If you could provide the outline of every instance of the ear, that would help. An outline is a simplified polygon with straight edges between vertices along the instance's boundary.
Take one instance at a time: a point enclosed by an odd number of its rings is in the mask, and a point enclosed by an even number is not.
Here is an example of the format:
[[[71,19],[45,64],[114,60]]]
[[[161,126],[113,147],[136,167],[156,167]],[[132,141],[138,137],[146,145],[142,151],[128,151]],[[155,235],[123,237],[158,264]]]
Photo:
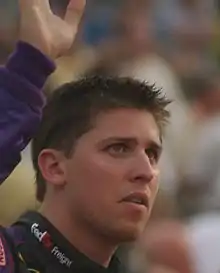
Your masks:
[[[42,150],[38,157],[38,165],[42,175],[45,180],[46,181],[51,184],[55,186],[61,186],[65,185],[66,181],[65,176],[65,166],[66,158],[62,152],[52,149],[45,149],[43,150]]]

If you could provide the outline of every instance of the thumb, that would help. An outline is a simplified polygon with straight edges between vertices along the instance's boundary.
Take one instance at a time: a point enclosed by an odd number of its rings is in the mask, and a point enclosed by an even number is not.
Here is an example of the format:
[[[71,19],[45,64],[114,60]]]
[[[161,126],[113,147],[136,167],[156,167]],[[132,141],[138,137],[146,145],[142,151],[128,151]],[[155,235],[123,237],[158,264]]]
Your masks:
[[[70,0],[65,16],[65,21],[70,25],[73,27],[77,27],[80,21],[83,14],[86,3],[86,0]]]

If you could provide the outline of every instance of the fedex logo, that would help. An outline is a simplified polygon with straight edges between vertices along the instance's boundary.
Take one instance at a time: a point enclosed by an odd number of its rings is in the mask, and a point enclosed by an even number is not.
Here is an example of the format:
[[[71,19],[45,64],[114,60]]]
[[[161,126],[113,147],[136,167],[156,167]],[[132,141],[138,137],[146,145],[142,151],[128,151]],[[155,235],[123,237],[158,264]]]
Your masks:
[[[50,250],[51,254],[57,258],[61,264],[63,264],[70,268],[72,262],[65,254],[60,251],[59,247],[53,244],[50,234],[46,231],[42,232],[39,228],[39,224],[35,223],[31,226],[31,231],[32,233],[37,239],[40,242],[47,248]]]
[[[31,228],[31,231],[38,240],[40,242],[42,242],[45,247],[51,249],[53,245],[51,238],[51,237],[47,231],[43,232],[42,233],[39,229],[39,225],[36,223],[34,223]]]

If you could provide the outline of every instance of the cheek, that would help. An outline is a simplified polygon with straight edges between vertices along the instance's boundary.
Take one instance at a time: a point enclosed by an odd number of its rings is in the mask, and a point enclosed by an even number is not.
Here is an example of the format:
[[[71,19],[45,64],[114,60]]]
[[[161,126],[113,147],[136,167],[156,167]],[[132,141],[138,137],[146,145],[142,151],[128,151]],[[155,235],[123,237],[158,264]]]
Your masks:
[[[93,157],[77,157],[68,164],[67,173],[67,179],[68,183],[71,183],[72,191],[74,191],[78,197],[78,199],[80,195],[82,199],[86,199],[91,201],[96,200],[97,201],[101,199],[107,202],[119,194],[120,194],[120,185],[122,184],[123,176],[123,172],[121,166],[115,162],[112,162],[112,160],[107,160],[103,157],[98,155],[93,155]]]
[[[159,188],[159,177],[160,171],[158,170],[155,171],[155,176],[153,180],[151,182],[150,187],[152,195],[152,203],[154,203],[154,201],[157,195]]]

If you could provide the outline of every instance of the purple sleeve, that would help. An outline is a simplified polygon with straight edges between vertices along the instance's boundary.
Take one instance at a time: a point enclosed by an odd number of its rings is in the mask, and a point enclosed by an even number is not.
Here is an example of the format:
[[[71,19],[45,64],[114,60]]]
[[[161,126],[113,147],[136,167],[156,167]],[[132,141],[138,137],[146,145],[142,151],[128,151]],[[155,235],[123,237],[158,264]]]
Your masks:
[[[20,152],[26,147],[28,143],[34,135],[40,122],[42,110],[45,100],[41,90],[47,78],[55,69],[55,64],[39,51],[30,45],[23,42],[19,42],[14,52],[10,57],[5,67],[0,67],[0,183],[4,181],[20,161]]]

